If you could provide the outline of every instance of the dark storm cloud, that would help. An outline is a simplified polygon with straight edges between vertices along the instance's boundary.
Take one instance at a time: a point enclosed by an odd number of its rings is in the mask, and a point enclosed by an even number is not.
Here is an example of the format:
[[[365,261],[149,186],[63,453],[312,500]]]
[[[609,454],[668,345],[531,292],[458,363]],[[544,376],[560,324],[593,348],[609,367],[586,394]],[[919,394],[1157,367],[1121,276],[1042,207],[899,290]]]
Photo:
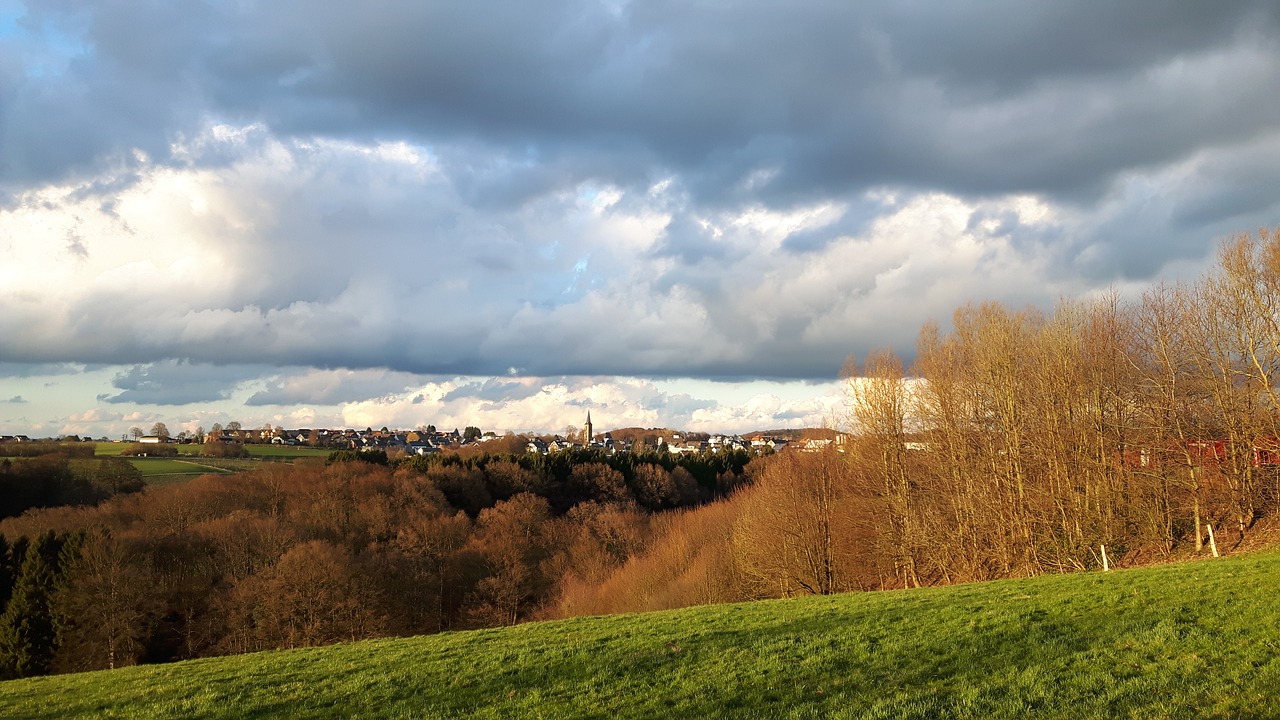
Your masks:
[[[482,382],[471,382],[461,384],[444,395],[440,401],[445,403],[457,400],[469,399],[490,402],[509,402],[523,400],[544,391],[542,386],[520,381],[510,381],[497,378],[492,378]]]
[[[875,219],[889,209],[885,202],[863,198],[848,205],[833,222],[818,227],[799,229],[788,234],[782,245],[783,250],[798,253],[806,253],[823,250],[838,238],[858,236],[866,232]]]
[[[116,374],[111,385],[120,392],[100,395],[98,400],[110,403],[131,403],[153,405],[181,405],[191,403],[204,403],[227,399],[236,386],[246,379],[260,375],[264,368],[222,367],[178,361],[163,361],[134,366]]]
[[[669,2],[421,3],[404,0],[371,6],[332,2],[283,2],[260,5],[144,3],[34,5],[30,15],[85,47],[58,78],[28,79],[8,104],[11,177],[29,166],[70,167],[134,146],[162,154],[166,140],[197,114],[267,122],[278,131],[359,137],[406,133],[426,142],[448,139],[475,141],[504,157],[537,156],[535,173],[501,191],[518,193],[519,182],[545,183],[563,158],[619,153],[618,160],[567,171],[622,175],[647,153],[653,166],[677,169],[705,196],[840,193],[883,182],[983,193],[1032,188],[1049,191],[1098,190],[1122,168],[1171,161],[1206,143],[1238,141],[1271,126],[1280,80],[1275,73],[1260,74],[1243,93],[1224,77],[1194,102],[1158,72],[1192,59],[1239,49],[1272,52],[1278,14],[1273,3],[975,3],[934,6],[869,3],[734,4]],[[772,181],[751,192],[734,184],[761,167],[778,171]]]
[[[12,362],[0,362],[0,377],[17,378],[64,375],[75,375],[85,371],[85,365],[73,363],[35,363],[31,364]]]

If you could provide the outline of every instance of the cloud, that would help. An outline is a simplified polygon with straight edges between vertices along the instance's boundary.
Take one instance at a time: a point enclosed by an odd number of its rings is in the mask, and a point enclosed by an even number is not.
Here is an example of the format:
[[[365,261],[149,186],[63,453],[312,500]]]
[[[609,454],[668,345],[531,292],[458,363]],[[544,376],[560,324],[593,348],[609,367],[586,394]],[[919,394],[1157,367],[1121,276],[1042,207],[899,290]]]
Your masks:
[[[353,427],[380,426],[412,427],[429,424],[444,428],[474,425],[497,432],[562,432],[569,426],[580,427],[589,411],[596,427],[603,429],[622,427],[671,427],[720,432],[744,432],[754,429],[794,426],[802,421],[817,426],[828,424],[833,398],[842,397],[839,382],[814,386],[797,398],[753,396],[740,403],[717,401],[715,386],[699,383],[694,393],[676,390],[659,381],[596,377],[568,377],[560,378],[523,378],[478,382],[460,378],[426,385],[405,393],[344,405],[342,425]]]
[[[125,418],[122,414],[113,412],[105,411],[101,409],[92,409],[70,415],[65,419],[69,423],[85,424],[88,423],[103,423],[124,420],[131,420],[138,419],[135,417]]]
[[[26,404],[28,401],[24,399],[21,395],[15,395],[4,401],[5,402],[11,404]]]
[[[777,210],[757,205],[714,211],[693,206],[677,184],[659,183],[639,193],[591,184],[533,202],[513,213],[481,215],[457,196],[426,149],[402,144],[284,143],[255,128],[212,127],[191,148],[232,145],[244,151],[231,175],[153,166],[104,210],[102,197],[70,187],[33,190],[14,211],[0,211],[0,226],[34,241],[14,248],[18,267],[35,267],[46,260],[40,236],[59,237],[71,228],[94,241],[85,257],[34,273],[10,273],[0,287],[12,311],[0,320],[0,332],[22,341],[0,349],[9,363],[44,362],[285,366],[383,370],[414,375],[501,375],[516,367],[522,374],[833,378],[846,355],[889,344],[906,354],[921,322],[947,317],[955,306],[976,298],[1042,305],[1117,278],[1118,270],[1146,277],[1177,256],[1204,256],[1205,242],[1167,243],[1169,258],[1098,238],[1119,235],[1136,203],[1130,182],[1112,205],[1091,214],[1029,194],[967,200],[947,193],[874,192]],[[295,381],[273,383],[253,395],[249,404],[325,403],[346,398]],[[1183,193],[1160,202],[1171,211],[1182,197],[1199,196],[1201,206],[1216,201],[1177,174],[1220,172],[1207,160],[1161,176]],[[215,380],[166,397],[176,403],[227,397],[227,386]],[[145,397],[141,370],[126,374],[112,402]]]
[[[51,178],[139,148],[155,158],[165,155],[164,141],[199,117],[254,118],[292,137],[404,136],[417,143],[470,144],[497,161],[475,166],[481,178],[495,168],[508,182],[475,184],[478,194],[515,203],[532,193],[574,186],[587,171],[625,186],[652,181],[655,167],[687,176],[700,196],[726,198],[752,192],[789,197],[837,187],[854,192],[888,182],[989,193],[1096,188],[1124,167],[1165,163],[1186,155],[1210,136],[1220,142],[1268,126],[1276,89],[1272,43],[1278,23],[1274,4],[1259,2],[1217,3],[1210,9],[1146,1],[1102,9],[1068,4],[962,3],[944,8],[806,2],[794,4],[629,3],[616,6],[579,0],[484,7],[397,1],[369,8],[336,2],[274,3],[268,6],[72,2],[28,7],[29,22],[45,29],[46,43],[24,47],[13,90],[7,175]],[[1248,72],[1237,82],[1216,82],[1224,68]]]
[[[971,203],[948,196],[866,196],[858,202],[862,214],[874,203],[880,214],[859,223],[861,235],[841,235],[847,204],[826,202],[779,212],[759,207],[699,215],[689,223],[719,246],[717,254],[671,261],[670,209],[686,201],[671,186],[650,188],[636,197],[617,188],[582,187],[507,216],[448,220],[474,241],[459,246],[450,236],[386,237],[374,244],[351,242],[349,227],[330,232],[294,202],[322,208],[333,198],[411,220],[425,211],[414,199],[414,184],[432,196],[446,192],[426,155],[410,147],[285,145],[248,131],[213,128],[203,142],[255,145],[234,179],[156,168],[104,213],[69,188],[31,195],[19,211],[0,214],[0,224],[35,234],[69,224],[94,229],[100,245],[84,263],[64,264],[42,278],[13,276],[7,284],[15,312],[0,321],[8,336],[20,338],[11,360],[145,363],[154,358],[185,358],[196,364],[255,364],[391,370],[419,374],[500,374],[512,366],[535,375],[580,374],[832,377],[846,354],[874,329],[899,345],[924,318],[948,313],[959,295],[996,282],[1011,296],[1024,284],[1031,300],[1048,300],[1045,284],[1027,279],[1045,263],[1034,228],[1053,224],[1053,207],[1018,196]],[[352,168],[348,180],[303,201],[303,188],[327,185],[333,162]],[[792,235],[825,231],[829,237],[802,254],[787,247]],[[274,385],[255,395],[251,403],[281,403],[303,396]],[[217,382],[174,397],[173,402],[226,396]],[[120,378],[129,395],[107,396],[114,401],[143,396],[140,370]],[[373,177],[405,181],[389,196],[369,194]],[[894,326],[885,328],[876,315],[909,298],[915,307],[892,311]],[[39,244],[18,251],[20,263],[40,263]],[[936,301],[922,303],[916,288],[927,282]],[[972,223],[974,216],[1001,213],[1002,223]],[[489,258],[505,257],[522,271],[503,270]],[[156,242],[175,228],[184,229],[175,241]],[[1009,227],[1031,237],[1015,245]],[[428,228],[441,218],[419,217]]]
[[[544,391],[542,387],[520,380],[510,380],[498,378],[493,378],[480,382],[472,382],[459,385],[443,395],[440,399],[444,403],[461,399],[481,400],[492,403],[518,401],[526,399]]]
[[[85,366],[80,364],[68,363],[26,363],[0,362],[0,377],[17,378],[42,377],[65,375],[72,375],[84,372]]]
[[[218,367],[178,361],[162,361],[154,363],[135,365],[116,374],[110,384],[120,392],[99,394],[97,400],[114,404],[126,403],[149,405],[181,405],[226,400],[238,384],[261,370],[238,367]]]
[[[283,405],[333,405],[402,392],[416,383],[421,382],[421,378],[412,374],[391,372],[383,370],[301,370],[294,374],[282,374],[267,382],[266,388],[253,393],[245,402],[246,406]]]
[[[834,383],[827,391],[797,403],[781,401],[779,397],[771,394],[756,395],[740,405],[719,405],[697,410],[692,413],[685,427],[691,430],[710,432],[724,432],[727,427],[737,432],[797,427],[842,427],[844,419],[843,399],[838,383]]]

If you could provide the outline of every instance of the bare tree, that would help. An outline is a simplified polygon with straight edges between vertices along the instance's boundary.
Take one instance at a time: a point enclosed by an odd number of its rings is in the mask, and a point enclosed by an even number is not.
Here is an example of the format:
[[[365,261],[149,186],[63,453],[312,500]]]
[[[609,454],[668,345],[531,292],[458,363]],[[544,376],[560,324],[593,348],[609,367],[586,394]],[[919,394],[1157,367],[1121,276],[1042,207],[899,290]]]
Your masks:
[[[114,668],[137,663],[143,651],[143,641],[158,620],[162,602],[155,592],[155,582],[142,554],[136,553],[106,532],[96,531],[88,534],[78,546],[78,552],[66,569],[66,579],[54,596],[52,606],[59,616],[57,668],[64,671],[77,671]]]
[[[849,445],[857,473],[875,486],[883,498],[886,515],[885,526],[879,536],[887,555],[892,558],[894,573],[905,586],[920,586],[917,562],[920,551],[920,521],[916,516],[908,464],[908,423],[913,404],[901,362],[891,351],[877,351],[868,356],[865,366],[859,374],[852,359],[846,367],[848,400],[853,433]]]
[[[542,565],[549,555],[547,530],[551,520],[550,507],[545,499],[528,493],[521,493],[480,513],[472,540],[474,548],[482,555],[488,575],[477,584],[477,600],[476,615],[489,623],[508,625],[527,618],[550,588],[550,580],[544,575]]]
[[[850,576],[857,569],[859,515],[876,507],[871,498],[854,499],[848,463],[833,449],[816,453],[787,452],[773,457],[759,468],[754,484],[741,495],[742,513],[734,528],[734,545],[746,580],[753,584],[753,594],[760,597],[783,597],[801,594],[827,594],[857,587],[859,583]],[[870,551],[870,542],[862,546]]]

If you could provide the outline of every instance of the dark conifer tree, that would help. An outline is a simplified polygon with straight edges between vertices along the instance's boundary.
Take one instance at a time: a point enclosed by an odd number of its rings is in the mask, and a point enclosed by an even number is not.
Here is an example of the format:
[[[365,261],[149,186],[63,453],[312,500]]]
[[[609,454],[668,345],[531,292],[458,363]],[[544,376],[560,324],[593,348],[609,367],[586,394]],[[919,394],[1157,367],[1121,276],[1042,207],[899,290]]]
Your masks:
[[[16,575],[16,570],[13,564],[10,545],[4,535],[0,533],[0,615],[4,612],[11,595]]]
[[[0,617],[0,678],[16,678],[47,674],[54,655],[55,645],[55,629],[49,602],[57,583],[60,551],[64,542],[52,532],[46,532],[29,545],[12,590],[12,594],[4,612]]]

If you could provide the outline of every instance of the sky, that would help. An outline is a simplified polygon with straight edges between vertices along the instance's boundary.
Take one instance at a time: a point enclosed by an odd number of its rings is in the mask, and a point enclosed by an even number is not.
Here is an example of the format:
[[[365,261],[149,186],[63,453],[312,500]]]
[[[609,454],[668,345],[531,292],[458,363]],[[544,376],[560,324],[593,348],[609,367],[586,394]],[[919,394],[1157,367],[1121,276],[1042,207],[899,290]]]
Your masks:
[[[272,0],[0,0],[0,434],[113,436],[164,421],[172,432],[236,420],[246,427],[479,427],[497,432],[560,432],[592,415],[595,427],[670,427],[712,432],[839,425],[846,409],[839,372],[847,358],[890,347],[909,359],[918,329],[971,301],[1041,306],[1111,290],[1132,296],[1159,279],[1198,276],[1224,238],[1280,222],[1280,6],[1273,2],[935,2],[635,0],[510,2]]]

